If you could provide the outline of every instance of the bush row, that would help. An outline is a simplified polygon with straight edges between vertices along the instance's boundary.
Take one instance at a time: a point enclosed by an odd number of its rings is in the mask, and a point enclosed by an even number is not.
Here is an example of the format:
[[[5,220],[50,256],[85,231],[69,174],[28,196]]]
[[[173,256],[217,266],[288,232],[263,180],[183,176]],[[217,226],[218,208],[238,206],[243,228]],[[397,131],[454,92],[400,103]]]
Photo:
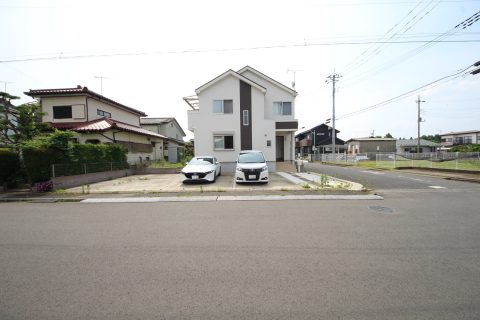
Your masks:
[[[8,183],[14,182],[19,174],[20,170],[20,163],[18,154],[9,149],[5,148],[0,148],[0,186],[6,187]]]
[[[114,144],[78,144],[72,142],[76,134],[69,131],[56,131],[46,136],[42,136],[26,142],[22,145],[21,150],[23,165],[27,176],[30,183],[45,181],[51,179],[52,169],[52,164],[64,165],[65,168],[78,168],[78,164],[91,163],[116,163],[115,168],[124,168],[128,167],[127,160],[127,151],[122,145]],[[1,172],[14,172],[14,162],[19,168],[21,163],[17,154],[11,151],[3,151],[0,155]],[[65,175],[78,173],[77,172],[63,172]],[[3,173],[1,179],[4,180]]]

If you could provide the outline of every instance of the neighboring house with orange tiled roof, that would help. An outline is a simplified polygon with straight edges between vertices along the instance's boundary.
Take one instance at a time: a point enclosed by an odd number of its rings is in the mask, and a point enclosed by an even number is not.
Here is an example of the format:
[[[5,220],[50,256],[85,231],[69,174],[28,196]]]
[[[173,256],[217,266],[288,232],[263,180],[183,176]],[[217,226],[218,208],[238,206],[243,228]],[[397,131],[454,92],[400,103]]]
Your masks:
[[[127,159],[129,163],[136,163],[148,160],[165,160],[165,145],[171,138],[145,129],[140,126],[140,117],[148,116],[143,112],[127,106],[92,91],[86,87],[78,86],[74,88],[46,89],[31,90],[24,93],[40,101],[43,114],[42,121],[48,123],[53,127],[62,130],[70,130],[78,132],[78,143],[114,143],[123,145],[128,149]]]

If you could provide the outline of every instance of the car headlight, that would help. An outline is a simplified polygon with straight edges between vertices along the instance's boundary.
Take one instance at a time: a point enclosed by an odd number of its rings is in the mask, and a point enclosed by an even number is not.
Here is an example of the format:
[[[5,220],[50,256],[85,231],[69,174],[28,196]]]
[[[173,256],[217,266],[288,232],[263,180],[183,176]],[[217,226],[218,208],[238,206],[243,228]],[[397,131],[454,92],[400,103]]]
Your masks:
[[[206,174],[210,174],[214,172],[214,170],[213,170],[206,172]]]
[[[262,168],[262,171],[268,171],[268,166],[266,166]]]

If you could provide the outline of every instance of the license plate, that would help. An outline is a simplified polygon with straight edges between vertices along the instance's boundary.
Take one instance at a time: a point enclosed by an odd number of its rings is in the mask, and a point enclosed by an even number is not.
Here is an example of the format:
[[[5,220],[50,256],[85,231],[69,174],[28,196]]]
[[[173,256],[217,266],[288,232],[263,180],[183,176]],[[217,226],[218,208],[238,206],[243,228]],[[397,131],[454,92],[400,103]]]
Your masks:
[[[256,175],[249,175],[248,178],[251,179],[256,179]]]
[[[197,175],[192,175],[192,179],[195,180],[199,179],[199,176]]]

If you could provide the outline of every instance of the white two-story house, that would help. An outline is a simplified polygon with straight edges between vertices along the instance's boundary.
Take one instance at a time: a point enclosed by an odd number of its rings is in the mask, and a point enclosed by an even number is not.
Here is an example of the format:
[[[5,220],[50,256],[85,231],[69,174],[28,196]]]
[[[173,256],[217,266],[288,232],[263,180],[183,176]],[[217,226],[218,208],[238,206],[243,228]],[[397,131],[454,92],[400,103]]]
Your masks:
[[[196,96],[183,98],[193,109],[188,111],[188,129],[194,133],[195,144],[195,155],[212,155],[218,158],[222,164],[225,171],[233,171],[238,154],[242,150],[259,150],[263,152],[269,165],[269,170],[276,171],[277,162],[290,162],[294,160],[295,142],[295,132],[298,127],[298,122],[295,118],[295,103],[296,91],[250,67],[247,66],[238,71],[229,70],[196,89]]]

